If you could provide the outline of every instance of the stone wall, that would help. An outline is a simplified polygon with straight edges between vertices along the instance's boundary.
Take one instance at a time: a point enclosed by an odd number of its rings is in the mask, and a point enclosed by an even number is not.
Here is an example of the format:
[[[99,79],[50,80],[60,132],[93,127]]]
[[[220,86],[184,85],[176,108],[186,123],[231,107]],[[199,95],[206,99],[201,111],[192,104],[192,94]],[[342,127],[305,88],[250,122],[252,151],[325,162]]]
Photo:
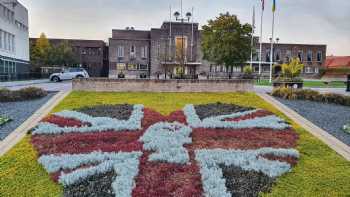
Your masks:
[[[117,79],[95,78],[88,79],[73,79],[73,90],[82,91],[110,92],[235,92],[240,91],[244,92],[253,90],[253,80],[174,80],[138,79]]]

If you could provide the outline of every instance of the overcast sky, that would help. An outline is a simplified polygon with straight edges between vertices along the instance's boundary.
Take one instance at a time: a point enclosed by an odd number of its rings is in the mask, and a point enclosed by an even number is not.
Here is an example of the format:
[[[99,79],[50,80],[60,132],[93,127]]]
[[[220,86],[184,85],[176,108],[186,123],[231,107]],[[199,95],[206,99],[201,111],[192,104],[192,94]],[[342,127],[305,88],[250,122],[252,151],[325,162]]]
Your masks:
[[[180,10],[180,0],[18,0],[28,8],[30,17],[30,37],[38,37],[41,32],[45,32],[49,38],[71,38],[107,40],[111,35],[111,29],[121,28],[123,29],[128,26],[133,26],[137,29],[144,30],[149,30],[151,27],[156,28],[160,27],[163,21],[169,19],[169,6],[172,5],[173,9]],[[328,55],[350,55],[350,0],[276,0],[277,3],[275,35],[280,38],[281,42],[287,43],[328,44]],[[206,24],[207,20],[215,17],[220,13],[227,11],[238,16],[241,21],[251,23],[252,19],[252,7],[256,4],[256,15],[257,27],[256,32],[260,32],[260,0],[184,0],[184,12],[191,10],[192,5],[195,9],[194,13],[195,19],[201,25]],[[272,0],[266,0],[266,5],[263,29],[264,33],[263,37],[266,42],[271,34],[272,12],[271,4]]]

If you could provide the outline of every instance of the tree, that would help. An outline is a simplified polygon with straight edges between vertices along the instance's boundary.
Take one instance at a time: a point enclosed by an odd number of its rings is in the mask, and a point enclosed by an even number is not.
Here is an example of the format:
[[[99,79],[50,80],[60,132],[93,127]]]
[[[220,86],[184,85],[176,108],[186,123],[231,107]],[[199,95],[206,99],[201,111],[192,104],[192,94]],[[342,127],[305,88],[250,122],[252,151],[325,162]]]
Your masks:
[[[44,33],[41,33],[40,37],[37,39],[35,43],[31,46],[30,53],[31,62],[35,67],[39,67],[44,65],[48,65],[49,61],[49,55],[51,47],[49,41]]]
[[[227,67],[241,65],[249,59],[251,50],[251,46],[252,26],[249,24],[241,24],[237,17],[227,12],[226,14],[222,14],[214,20],[209,20],[207,25],[203,25],[202,44],[201,42],[204,57],[204,59],[215,63],[219,65],[224,65]]]
[[[74,55],[73,50],[71,46],[68,42],[69,41],[64,41],[62,42],[56,46],[51,47],[50,51],[49,52],[49,59],[50,59],[49,63],[50,65],[63,66],[68,66],[72,65],[77,64],[77,61]]]

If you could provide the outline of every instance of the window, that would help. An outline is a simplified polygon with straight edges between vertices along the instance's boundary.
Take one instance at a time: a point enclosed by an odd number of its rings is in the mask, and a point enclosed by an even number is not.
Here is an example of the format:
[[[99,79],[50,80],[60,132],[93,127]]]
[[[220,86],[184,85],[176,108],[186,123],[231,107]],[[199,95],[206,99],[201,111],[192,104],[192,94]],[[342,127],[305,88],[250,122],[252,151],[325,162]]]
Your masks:
[[[117,66],[117,70],[122,70],[120,71],[126,70],[126,64],[124,63],[118,63]]]
[[[319,73],[319,68],[317,67],[315,67],[315,73],[319,74],[317,73]]]
[[[227,71],[227,67],[225,66],[222,67],[222,72],[226,73]]]
[[[277,60],[275,61],[280,61],[280,52],[281,51],[277,50],[275,59]]]
[[[124,47],[123,46],[119,46],[117,50],[117,54],[119,58],[123,58],[124,56]]]
[[[307,56],[307,60],[308,62],[312,62],[313,56],[313,52],[312,51],[308,51]]]
[[[322,62],[323,57],[322,56],[322,51],[318,51],[317,56],[317,60],[318,62]]]
[[[216,68],[215,72],[220,72],[221,68],[221,66],[217,65]]]
[[[139,66],[139,70],[148,70],[148,65],[146,65],[140,64]]]
[[[271,54],[270,50],[266,50],[266,62],[270,62],[271,61],[270,56],[270,52]]]
[[[132,45],[130,49],[130,55],[131,57],[135,57],[136,53],[136,49],[134,45]]]
[[[141,48],[141,57],[145,59],[147,58],[148,54],[148,50],[147,46],[145,46]]]
[[[305,69],[305,73],[313,73],[313,71],[312,67],[306,67]]]
[[[4,31],[0,30],[0,49],[4,48],[3,47],[3,32]]]
[[[235,66],[232,67],[232,72],[240,73],[241,71],[241,67]]]
[[[287,50],[286,53],[285,61],[287,62],[291,62],[290,61],[292,55],[292,51],[291,50]]]
[[[298,58],[300,62],[303,62],[303,51],[301,50],[299,51],[298,52]]]
[[[184,61],[186,60],[187,46],[187,37],[176,37],[175,43],[176,49],[176,57],[178,61]]]
[[[137,65],[135,64],[128,64],[128,70],[137,70]]]
[[[5,73],[4,68],[5,70],[4,63],[4,62],[1,58],[0,60],[0,73]]]

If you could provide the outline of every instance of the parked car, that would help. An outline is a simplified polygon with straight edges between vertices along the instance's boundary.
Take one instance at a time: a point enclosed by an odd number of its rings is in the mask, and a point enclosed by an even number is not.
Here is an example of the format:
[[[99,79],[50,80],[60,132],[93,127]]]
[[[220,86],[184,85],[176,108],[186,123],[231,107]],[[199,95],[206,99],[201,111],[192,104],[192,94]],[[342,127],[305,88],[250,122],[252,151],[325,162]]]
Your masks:
[[[89,78],[89,75],[85,69],[81,68],[67,68],[69,69],[64,69],[63,71],[59,73],[55,73],[51,74],[49,79],[52,81],[57,82],[59,82],[65,80],[71,80],[75,78]]]

